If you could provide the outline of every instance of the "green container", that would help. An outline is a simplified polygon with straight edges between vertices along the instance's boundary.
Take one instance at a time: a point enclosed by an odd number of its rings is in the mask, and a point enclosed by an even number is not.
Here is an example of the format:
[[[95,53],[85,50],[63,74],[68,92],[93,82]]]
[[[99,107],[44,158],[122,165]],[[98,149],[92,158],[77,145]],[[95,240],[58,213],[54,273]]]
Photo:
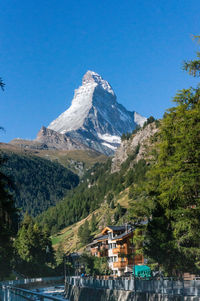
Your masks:
[[[135,267],[134,266],[133,269],[133,276],[134,274],[134,268],[135,268],[135,277],[145,278],[149,277],[147,278],[151,277],[151,271],[150,267],[149,267],[145,265],[135,265]]]

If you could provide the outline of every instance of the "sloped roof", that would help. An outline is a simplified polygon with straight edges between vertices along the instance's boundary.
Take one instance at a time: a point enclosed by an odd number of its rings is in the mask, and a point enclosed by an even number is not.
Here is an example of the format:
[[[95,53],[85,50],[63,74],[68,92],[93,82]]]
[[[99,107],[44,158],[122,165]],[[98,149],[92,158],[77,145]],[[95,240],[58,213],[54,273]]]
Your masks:
[[[101,241],[103,241],[107,239],[108,239],[108,235],[103,235],[96,237],[91,243],[86,246],[90,246],[97,243]]]
[[[131,226],[129,225],[125,226],[125,225],[121,226],[109,226],[105,227],[102,231],[102,235],[103,234],[107,231],[123,231],[121,230],[125,231],[127,229],[131,229]]]
[[[130,236],[133,232],[133,230],[129,230],[128,232],[125,232],[121,234],[114,237],[113,236],[113,240],[119,240],[126,237],[126,236]]]

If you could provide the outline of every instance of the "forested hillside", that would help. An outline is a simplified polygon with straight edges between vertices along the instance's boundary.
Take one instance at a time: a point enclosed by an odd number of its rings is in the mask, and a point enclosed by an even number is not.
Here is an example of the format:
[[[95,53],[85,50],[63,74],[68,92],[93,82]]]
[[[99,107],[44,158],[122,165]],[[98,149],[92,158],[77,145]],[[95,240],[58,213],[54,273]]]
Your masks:
[[[131,194],[131,207],[130,218],[139,228],[138,234],[135,238],[135,242],[140,250],[152,263],[156,265],[168,275],[181,276],[184,272],[188,272],[199,275],[200,273],[200,199],[200,89],[199,85],[195,88],[190,88],[179,91],[173,99],[175,106],[166,111],[159,132],[159,143],[154,152],[154,161],[146,175],[145,181],[140,182],[136,186],[132,185]],[[200,77],[200,52],[197,52],[198,58],[195,60],[184,63],[184,69],[192,75],[196,77]],[[140,222],[146,220],[145,225]]]
[[[22,212],[28,211],[33,217],[47,209],[49,207],[55,205],[69,190],[78,185],[79,181],[79,177],[59,164],[34,156],[19,155],[11,152],[1,152],[2,157],[5,161],[2,167],[2,172],[8,176],[13,183],[12,193],[15,201],[16,207],[21,208]]]
[[[51,233],[55,233],[59,230],[84,218],[90,213],[101,206],[102,203],[107,202],[112,207],[117,207],[117,198],[120,192],[127,188],[132,184],[142,180],[148,167],[145,159],[135,160],[139,152],[140,147],[139,143],[129,154],[127,159],[122,164],[119,172],[112,173],[111,171],[112,161],[110,157],[105,164],[95,164],[93,168],[88,171],[82,179],[78,187],[69,192],[65,198],[54,207],[50,208],[37,218],[37,219],[42,226],[47,225],[51,231]],[[119,206],[115,216],[115,223],[125,212],[125,210],[121,210]],[[133,134],[133,136],[137,134]]]

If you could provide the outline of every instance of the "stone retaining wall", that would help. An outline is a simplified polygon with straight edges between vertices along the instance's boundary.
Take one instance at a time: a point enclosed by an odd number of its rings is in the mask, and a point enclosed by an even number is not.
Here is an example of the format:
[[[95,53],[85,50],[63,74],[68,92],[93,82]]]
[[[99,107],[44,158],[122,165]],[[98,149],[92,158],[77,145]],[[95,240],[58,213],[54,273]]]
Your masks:
[[[143,293],[140,292],[136,293],[135,298],[134,297],[134,292],[132,291],[102,289],[83,287],[72,286],[72,285],[67,283],[65,287],[65,298],[69,299],[71,301],[173,301],[199,301],[199,297],[181,296],[177,296],[157,294],[145,292]]]

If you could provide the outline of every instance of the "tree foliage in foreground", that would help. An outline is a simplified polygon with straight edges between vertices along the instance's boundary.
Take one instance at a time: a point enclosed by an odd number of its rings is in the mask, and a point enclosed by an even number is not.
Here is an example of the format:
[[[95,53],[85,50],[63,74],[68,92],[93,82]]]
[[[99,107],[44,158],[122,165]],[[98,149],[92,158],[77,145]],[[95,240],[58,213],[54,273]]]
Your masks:
[[[48,231],[46,229],[42,229],[35,223],[31,217],[25,214],[25,216],[17,235],[17,236],[14,242],[15,254],[15,266],[16,270],[29,277],[41,276],[49,273],[47,264],[54,264],[54,253]]]
[[[80,261],[83,266],[84,267],[82,272],[84,272],[88,275],[108,275],[110,272],[108,264],[107,259],[106,257],[99,257],[88,255],[87,253],[83,253],[81,256]]]
[[[200,170],[200,86],[196,88],[184,89],[178,92],[174,99],[176,106],[168,110],[165,114],[160,130],[160,143],[158,151],[158,157],[155,163],[147,174],[147,179],[143,185],[139,185],[134,195],[135,201],[132,202],[132,209],[131,215],[134,220],[139,222],[146,218],[148,222],[146,229],[145,242],[143,250],[145,254],[156,262],[170,275],[176,275],[185,272],[200,273]],[[185,63],[185,69],[192,75],[199,76],[200,66],[200,59]]]
[[[17,229],[17,222],[18,218],[17,211],[14,205],[14,201],[12,196],[8,190],[11,185],[10,179],[3,173],[2,168],[3,164],[5,161],[0,155],[0,280],[3,279],[10,274],[12,268],[11,263],[13,256],[12,239]],[[0,86],[4,91],[4,83],[0,77]],[[1,131],[4,128],[0,127],[0,128]]]
[[[0,279],[2,279],[10,274],[11,270],[11,261],[13,254],[12,242],[12,238],[15,234],[17,227],[17,211],[14,205],[14,202],[12,196],[8,191],[8,188],[11,184],[9,179],[0,171]],[[3,159],[0,156],[0,167],[2,171]]]
[[[3,80],[0,76],[0,87],[3,91],[4,90],[5,84],[3,81]]]

